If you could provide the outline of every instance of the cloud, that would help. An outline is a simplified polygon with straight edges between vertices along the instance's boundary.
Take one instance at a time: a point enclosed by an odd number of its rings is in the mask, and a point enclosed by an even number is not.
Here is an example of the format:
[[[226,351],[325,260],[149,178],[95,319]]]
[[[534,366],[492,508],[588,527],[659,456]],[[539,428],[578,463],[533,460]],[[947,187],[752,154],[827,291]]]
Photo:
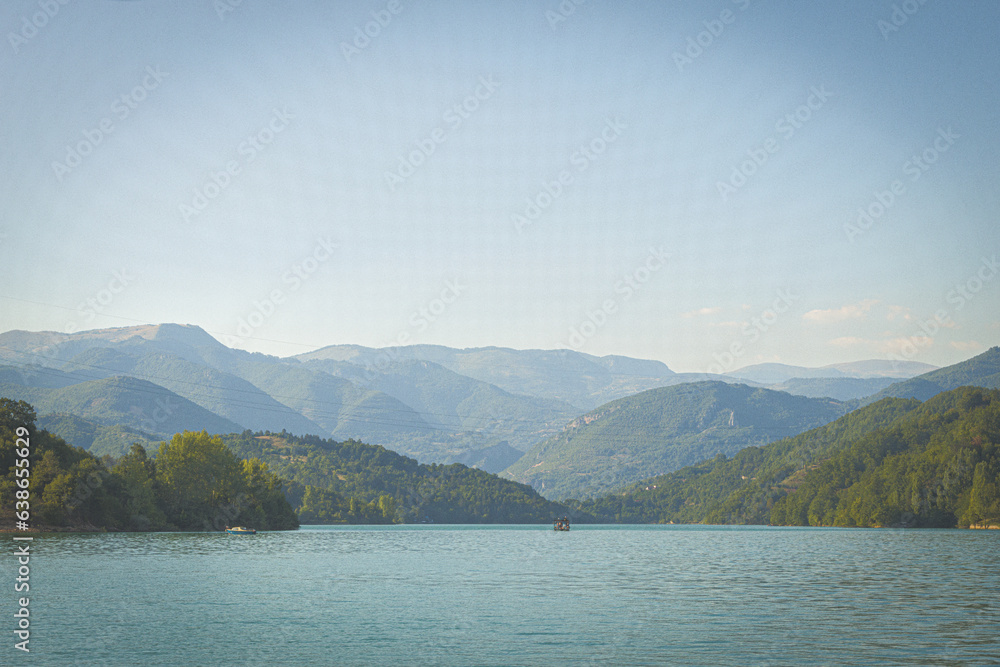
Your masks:
[[[829,341],[830,345],[845,348],[866,348],[867,352],[885,355],[894,354],[901,354],[906,355],[915,348],[926,349],[933,345],[934,341],[932,337],[921,334],[921,336],[907,336],[877,339],[868,339],[854,336],[840,337]]]
[[[890,305],[888,314],[887,315],[887,320],[894,320],[898,318],[908,321],[914,319],[910,308],[903,306]]]
[[[871,342],[858,337],[840,337],[830,341],[830,344],[839,347],[853,347],[867,344]]]
[[[706,307],[691,311],[680,314],[682,318],[692,318],[698,316],[704,316],[716,314],[722,311],[721,307]]]
[[[969,341],[951,341],[949,346],[961,351],[980,351],[984,346],[977,341],[971,340]]]
[[[855,319],[860,318],[870,311],[872,307],[878,303],[878,300],[866,299],[857,304],[847,305],[837,309],[815,309],[807,312],[803,315],[803,319],[814,322],[821,323],[832,323],[842,321],[848,319]]]

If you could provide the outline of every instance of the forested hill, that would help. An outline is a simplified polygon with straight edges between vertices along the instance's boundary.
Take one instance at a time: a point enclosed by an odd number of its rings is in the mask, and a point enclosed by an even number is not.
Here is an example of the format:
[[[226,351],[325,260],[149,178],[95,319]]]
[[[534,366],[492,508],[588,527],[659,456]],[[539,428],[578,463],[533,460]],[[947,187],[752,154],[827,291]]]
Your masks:
[[[342,442],[311,436],[299,437],[286,434],[245,432],[223,437],[229,447],[241,456],[259,458],[290,483],[289,495],[302,523],[391,523],[395,522],[474,523],[544,523],[569,512],[565,506],[544,499],[529,486],[502,479],[495,475],[459,464],[424,464],[381,447],[350,440]]]
[[[36,528],[83,530],[222,530],[224,526],[241,524],[264,530],[296,528],[300,521],[314,523],[546,523],[569,512],[566,507],[545,500],[530,488],[463,465],[426,465],[383,448],[354,441],[338,442],[313,436],[245,432],[223,436],[192,432],[178,433],[149,453],[138,443],[124,456],[99,458],[37,427],[34,408],[26,402],[0,398],[0,519],[5,530],[14,527],[16,500],[30,500],[30,524]],[[27,434],[28,450],[17,442]],[[16,464],[30,454],[30,466]],[[16,498],[16,490],[23,490],[28,498]]]
[[[919,400],[926,400],[942,392],[964,386],[974,386],[1000,390],[1000,347],[995,346],[973,358],[902,381],[894,383],[872,396],[861,400],[861,404],[865,405],[887,397],[915,398]]]
[[[888,398],[851,413],[827,425],[763,447],[748,447],[729,459],[723,456],[636,484],[625,491],[576,505],[580,510],[595,513],[602,522],[658,522],[864,526],[888,525],[941,526],[1000,523],[1000,391],[964,387],[940,394],[922,404],[913,399]]]
[[[828,398],[809,398],[745,385],[716,382],[696,382],[654,389],[608,403],[570,423],[559,435],[537,445],[502,474],[532,485],[547,497],[560,498],[596,495],[721,454],[732,455],[750,445],[763,445],[830,422],[848,411],[844,404]]]
[[[37,427],[34,408],[26,402],[0,398],[0,526],[11,530],[22,519],[35,529],[116,530],[223,530],[226,524],[244,524],[266,530],[295,529],[299,523],[283,492],[282,482],[258,460],[240,460],[217,438],[204,432],[176,434],[169,442],[160,443],[154,461],[138,443],[129,453],[114,461],[109,457],[99,458]]]

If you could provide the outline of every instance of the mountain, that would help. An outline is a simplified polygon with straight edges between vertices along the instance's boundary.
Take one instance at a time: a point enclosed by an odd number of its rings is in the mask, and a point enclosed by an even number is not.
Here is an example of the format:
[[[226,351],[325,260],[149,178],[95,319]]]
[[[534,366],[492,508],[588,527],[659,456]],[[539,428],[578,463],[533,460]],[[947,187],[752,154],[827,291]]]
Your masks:
[[[786,382],[795,378],[803,379],[812,378],[859,378],[863,379],[882,378],[908,378],[937,369],[937,367],[920,362],[884,360],[866,360],[862,361],[833,364],[816,368],[789,365],[778,363],[762,363],[748,366],[726,373],[730,376],[766,385],[773,385]]]
[[[915,398],[919,400],[926,400],[942,392],[962,386],[973,386],[996,389],[1000,387],[1000,347],[993,347],[985,352],[965,361],[920,375],[905,381],[894,383],[881,391],[863,400],[862,404],[868,404],[887,397]]]
[[[122,347],[95,347],[80,352],[67,361],[62,369],[99,378],[114,375],[126,375],[146,380],[166,388],[212,412],[246,428],[265,430],[286,430],[298,433],[322,433],[322,427],[241,377],[222,371],[198,361],[193,361],[186,355],[162,351],[143,344],[135,344]]]
[[[558,498],[597,494],[721,454],[730,455],[748,446],[765,444],[832,421],[847,411],[845,405],[829,399],[808,398],[770,390],[717,382],[700,382],[655,389],[609,403],[574,420],[558,435],[533,447],[526,455],[503,473],[507,477],[532,485],[547,497]]]
[[[368,380],[358,380],[357,367],[332,360],[308,360],[301,363],[307,368],[318,369],[333,375],[353,378],[363,386],[378,390],[414,408],[435,427],[458,432],[476,433],[494,443],[505,441],[523,452],[545,437],[554,433],[580,410],[558,400],[512,394],[494,385],[453,372],[434,362],[410,360],[389,362]]]
[[[903,360],[892,360],[876,359],[869,360],[831,364],[821,368],[837,370],[850,377],[863,379],[888,377],[902,379],[913,377],[920,374],[935,370],[939,368],[927,363]]]
[[[294,357],[302,361],[329,360],[349,363],[356,368],[359,375],[376,374],[392,363],[403,361],[425,361],[434,363],[457,374],[496,386],[510,393],[554,400],[584,409],[590,409],[609,400],[673,382],[676,375],[663,362],[633,359],[616,356],[598,357],[568,350],[519,350],[497,347],[458,349],[432,345],[419,345],[377,349],[353,345],[333,345]]]
[[[125,377],[143,380],[202,409],[197,418],[183,421],[187,428],[307,433],[343,440],[352,438],[381,445],[428,463],[466,462],[494,471],[522,452],[559,434],[567,422],[606,403],[653,389],[705,381],[760,383],[731,376],[676,373],[660,362],[612,355],[599,357],[568,350],[518,350],[496,347],[460,349],[429,345],[377,349],[351,345],[334,345],[294,357],[282,358],[228,348],[203,330],[192,325],[164,324],[94,330],[74,333],[10,331],[0,335],[0,387],[19,387],[17,395],[39,399],[43,412],[92,417],[74,412],[73,392],[45,392],[101,380]],[[784,378],[776,388],[814,398],[855,399],[884,390],[885,376],[914,372],[924,365],[871,360],[816,369],[762,364],[737,371],[762,379]],[[162,432],[133,421],[121,424],[157,436]],[[937,392],[941,384],[925,385],[921,395]],[[141,397],[128,399],[139,406]]]
[[[513,464],[523,456],[524,452],[509,446],[505,441],[480,450],[470,450],[458,456],[456,462],[491,473],[499,473]]]
[[[58,388],[26,386],[12,383],[0,383],[0,396],[32,403],[40,413],[61,413],[74,415],[105,425],[120,425],[150,434],[165,435],[185,430],[206,430],[212,433],[225,433],[242,430],[241,426],[210,411],[160,386],[134,377],[116,376],[108,378],[87,381]]]
[[[459,464],[444,465],[424,464],[381,447],[350,441],[340,442],[313,437],[267,435],[247,432],[222,437],[228,447],[243,458],[257,458],[267,463],[270,469],[291,482],[289,493],[303,523],[417,523],[545,523],[570,511],[564,506],[544,499],[528,486]]]
[[[869,396],[894,383],[894,379],[889,377],[873,378],[835,377],[801,378],[797,377],[779,383],[766,385],[768,389],[809,397],[827,397],[842,401],[847,401]]]
[[[942,526],[1000,523],[1000,391],[964,387],[944,392],[922,404],[914,399],[886,398],[852,412],[827,425],[760,447],[748,447],[731,458],[720,457],[637,483],[623,490],[579,505],[577,510],[595,515],[599,521],[634,523],[697,523],[871,526],[877,525]]]
[[[98,457],[108,455],[117,458],[128,453],[133,444],[139,444],[149,451],[154,451],[161,439],[139,430],[118,424],[107,425],[73,415],[59,414],[51,414],[39,418],[37,422],[38,426],[61,438],[69,444],[86,450]]]
[[[661,363],[618,356],[598,357],[571,352],[486,348],[462,351],[433,345],[377,350],[355,346],[335,346],[287,360],[228,348],[196,326],[164,324],[89,331],[72,334],[15,331],[0,334],[0,360],[17,367],[10,372],[31,372],[61,386],[117,376],[131,376],[156,384],[244,428],[273,432],[314,433],[342,439],[356,438],[383,445],[428,462],[472,462],[494,468],[509,464],[516,450],[524,451],[553,434],[584,409],[558,396],[565,395],[592,407],[613,398],[682,380]],[[68,407],[46,402],[45,407],[61,413],[69,412]],[[45,382],[38,376],[31,381],[40,387]]]

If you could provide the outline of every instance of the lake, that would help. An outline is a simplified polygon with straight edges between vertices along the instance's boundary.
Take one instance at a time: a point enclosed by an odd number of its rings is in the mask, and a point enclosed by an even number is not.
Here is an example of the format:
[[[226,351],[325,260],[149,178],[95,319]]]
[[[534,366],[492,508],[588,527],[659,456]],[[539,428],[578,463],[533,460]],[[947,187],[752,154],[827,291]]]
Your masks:
[[[840,664],[959,665],[1000,664],[1000,531],[874,530],[688,526],[578,526],[561,534],[546,526],[308,526],[298,531],[239,536],[200,533],[40,534],[31,545],[31,655],[6,647],[4,664],[71,665],[815,665]],[[10,645],[14,592],[5,584],[4,607]],[[9,556],[3,562],[4,577],[13,582],[16,559]]]

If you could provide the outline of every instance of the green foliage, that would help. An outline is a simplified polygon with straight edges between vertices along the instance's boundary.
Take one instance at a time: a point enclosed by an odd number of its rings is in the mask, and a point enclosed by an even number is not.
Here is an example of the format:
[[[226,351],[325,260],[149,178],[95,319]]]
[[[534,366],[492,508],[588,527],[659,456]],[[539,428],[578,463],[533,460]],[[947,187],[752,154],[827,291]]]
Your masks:
[[[108,426],[119,425],[146,433],[167,434],[181,431],[193,423],[214,433],[239,431],[242,427],[209,411],[187,399],[151,382],[127,376],[116,376],[102,379],[92,380],[55,388],[26,387],[9,383],[0,385],[0,394],[30,400],[40,413],[69,413]]]
[[[1000,470],[1000,392],[976,388],[962,388],[940,394],[895,423],[857,440],[810,472],[796,492],[778,501],[772,511],[771,522],[790,525],[881,526],[893,525],[944,527],[959,525],[1000,524],[1000,496],[998,492],[998,474]]]
[[[139,443],[148,449],[155,449],[158,441],[155,437],[142,431],[120,424],[109,425],[67,414],[51,414],[42,416],[38,420],[38,426],[63,439],[68,443],[87,450],[97,456],[109,455],[113,457],[123,456],[130,451],[132,444]]]
[[[15,454],[18,428],[27,429],[30,455],[30,513],[32,526],[94,530],[221,530],[226,522],[241,523],[265,530],[297,528],[298,522],[285,497],[282,481],[258,460],[243,461],[233,455],[218,438],[205,433],[179,433],[168,443],[161,443],[156,461],[148,457],[143,445],[137,444],[116,462],[109,457],[98,459],[94,455],[36,427],[35,411],[29,404],[0,397],[0,518],[10,525],[14,519],[17,470]]]
[[[719,458],[641,483],[623,492],[575,505],[604,521],[762,524],[832,526],[934,526],[1000,525],[1000,391],[964,387],[940,394],[925,402],[891,398],[855,411],[826,426],[759,448],[747,448],[730,459]]]
[[[288,499],[295,505],[302,523],[388,523],[399,522],[476,523],[527,523],[548,522],[555,516],[568,513],[567,507],[545,500],[529,487],[462,465],[423,464],[379,446],[368,445],[352,440],[337,442],[312,436],[298,437],[287,434],[245,432],[223,437],[229,447],[240,456],[257,457],[265,461],[282,477],[291,480]]]
[[[609,403],[576,420],[557,436],[536,446],[503,473],[542,490],[547,497],[565,497],[569,495],[596,495],[709,459],[720,453],[730,456],[750,446],[760,446],[832,421],[847,411],[844,405],[830,399],[813,399],[774,391],[718,382],[699,382],[654,389]]]
[[[886,399],[816,429],[760,447],[747,447],[730,458],[716,458],[632,485],[623,491],[574,505],[582,511],[594,514],[602,521],[633,523],[696,523],[765,524],[769,522],[771,509],[778,500],[795,489],[806,472],[852,441],[888,424],[920,405],[916,400]]]

